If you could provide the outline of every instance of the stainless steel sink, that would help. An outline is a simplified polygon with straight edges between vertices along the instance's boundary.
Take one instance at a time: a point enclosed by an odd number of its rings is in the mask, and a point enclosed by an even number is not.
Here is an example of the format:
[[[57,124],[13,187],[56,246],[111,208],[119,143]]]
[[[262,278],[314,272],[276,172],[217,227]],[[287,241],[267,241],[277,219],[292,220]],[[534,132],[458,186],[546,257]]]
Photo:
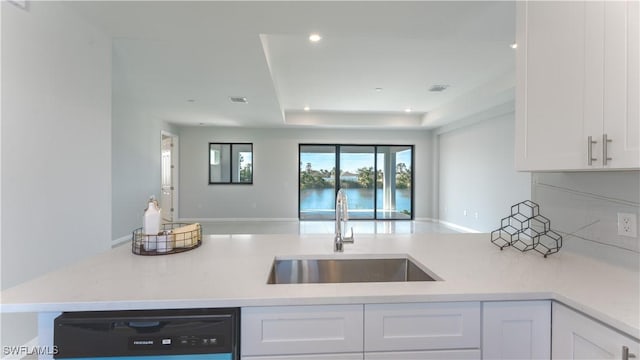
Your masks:
[[[435,281],[439,279],[434,275],[428,274],[426,269],[407,256],[399,256],[397,257],[373,258],[326,258],[322,259],[306,258],[295,258],[289,259],[275,258],[268,279],[268,284],[330,283],[379,282]]]

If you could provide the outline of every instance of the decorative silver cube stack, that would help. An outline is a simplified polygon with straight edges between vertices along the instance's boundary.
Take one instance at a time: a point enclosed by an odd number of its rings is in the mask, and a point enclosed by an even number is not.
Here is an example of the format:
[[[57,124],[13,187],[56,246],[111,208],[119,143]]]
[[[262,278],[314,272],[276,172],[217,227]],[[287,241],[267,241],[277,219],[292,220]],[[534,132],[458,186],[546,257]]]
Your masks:
[[[501,220],[501,227],[491,233],[491,241],[502,250],[506,247],[511,246],[523,252],[533,250],[543,254],[545,258],[549,255],[558,252],[562,246],[562,236],[552,230],[550,220],[539,213],[539,205],[529,200],[527,200],[511,206],[511,215]]]

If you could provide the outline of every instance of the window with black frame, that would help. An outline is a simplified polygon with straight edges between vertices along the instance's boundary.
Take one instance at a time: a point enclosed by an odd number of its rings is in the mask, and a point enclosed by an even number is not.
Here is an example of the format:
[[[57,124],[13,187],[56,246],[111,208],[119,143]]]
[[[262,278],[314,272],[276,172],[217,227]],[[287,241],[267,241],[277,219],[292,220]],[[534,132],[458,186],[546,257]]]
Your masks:
[[[413,183],[414,145],[353,145],[331,144],[299,144],[299,220],[329,220],[335,218],[335,197],[338,189],[343,187],[348,195],[349,219],[368,219],[409,220],[413,219]]]
[[[210,185],[217,184],[253,184],[253,143],[209,143],[209,178],[208,182]]]

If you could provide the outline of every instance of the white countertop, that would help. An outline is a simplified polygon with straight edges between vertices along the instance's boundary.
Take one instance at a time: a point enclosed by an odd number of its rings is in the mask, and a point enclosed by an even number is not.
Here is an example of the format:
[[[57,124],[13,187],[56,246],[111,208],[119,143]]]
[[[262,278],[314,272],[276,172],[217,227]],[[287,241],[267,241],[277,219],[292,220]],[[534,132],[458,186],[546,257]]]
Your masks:
[[[546,258],[535,252],[524,253],[508,248],[502,251],[490,242],[488,234],[356,235],[355,244],[345,244],[345,251],[334,256],[347,257],[363,254],[408,254],[445,281],[429,282],[267,285],[267,279],[274,256],[321,255],[334,255],[331,235],[219,235],[205,236],[201,247],[186,252],[164,256],[141,256],[132,254],[130,246],[125,245],[4,291],[0,295],[2,312],[40,312],[207,307],[406,302],[516,300],[553,299],[560,301],[640,340],[640,273],[562,250]]]

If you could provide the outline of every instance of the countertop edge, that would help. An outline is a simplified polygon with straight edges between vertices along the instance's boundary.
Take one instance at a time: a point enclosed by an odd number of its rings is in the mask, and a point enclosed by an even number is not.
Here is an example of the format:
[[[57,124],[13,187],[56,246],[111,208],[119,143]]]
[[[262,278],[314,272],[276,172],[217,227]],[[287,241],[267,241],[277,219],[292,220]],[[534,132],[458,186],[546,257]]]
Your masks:
[[[450,302],[473,301],[483,302],[502,301],[524,301],[547,300],[559,302],[640,342],[640,329],[611,317],[595,309],[585,306],[579,302],[559,294],[551,292],[523,292],[521,293],[502,293],[488,294],[484,293],[421,295],[397,295],[363,296],[291,298],[249,299],[206,299],[194,300],[186,299],[125,301],[61,303],[5,304],[0,304],[0,313],[16,313],[35,312],[33,313],[76,311],[111,311],[137,309],[143,310],[160,309],[203,308],[276,306],[332,305],[351,304],[436,302]]]

